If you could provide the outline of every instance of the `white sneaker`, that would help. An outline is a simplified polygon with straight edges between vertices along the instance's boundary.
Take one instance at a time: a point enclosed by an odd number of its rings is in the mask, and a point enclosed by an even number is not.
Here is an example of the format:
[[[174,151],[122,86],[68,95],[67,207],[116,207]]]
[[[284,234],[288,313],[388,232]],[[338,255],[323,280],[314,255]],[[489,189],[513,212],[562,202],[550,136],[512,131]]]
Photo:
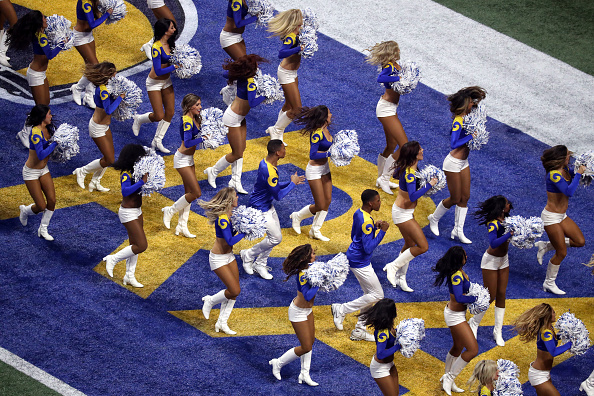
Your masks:
[[[271,269],[271,268],[266,265],[258,264],[259,263],[254,263],[253,267],[254,271],[258,273],[263,279],[269,280],[273,279],[273,276],[267,271]]]
[[[339,330],[343,330],[343,322],[345,318],[345,314],[340,314],[340,310],[339,308],[341,304],[340,304],[335,303],[331,305],[331,312],[333,316],[333,320],[336,328]]]
[[[247,274],[251,275],[254,273],[253,266],[253,259],[252,261],[248,261],[245,257],[247,250],[241,250],[240,252],[240,256],[242,260],[243,269]]]
[[[216,175],[214,175],[213,171],[213,167],[208,167],[202,172],[207,175],[207,179],[210,186],[214,189],[216,189],[217,188],[216,183]]]
[[[350,339],[350,340],[355,341],[367,341],[374,342],[375,340],[374,336],[363,329],[356,328],[351,332]]]

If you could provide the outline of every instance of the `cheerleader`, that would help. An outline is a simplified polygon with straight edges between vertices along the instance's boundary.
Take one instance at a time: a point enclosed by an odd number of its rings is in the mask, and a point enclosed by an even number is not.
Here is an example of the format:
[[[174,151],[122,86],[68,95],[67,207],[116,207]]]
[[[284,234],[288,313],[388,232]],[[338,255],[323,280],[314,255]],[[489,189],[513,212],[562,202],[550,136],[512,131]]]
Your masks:
[[[387,298],[383,298],[359,316],[363,321],[365,325],[374,328],[374,337],[376,344],[376,353],[372,358],[370,364],[370,371],[372,376],[379,387],[383,395],[399,395],[399,389],[398,372],[396,367],[393,362],[395,353],[400,350],[401,346],[396,339],[396,331],[394,324],[397,314],[395,302],[391,299]]]
[[[387,41],[375,45],[369,49],[370,54],[367,58],[368,63],[381,67],[381,71],[377,79],[377,83],[383,83],[386,89],[384,94],[380,98],[376,107],[376,115],[383,127],[386,139],[386,145],[383,152],[378,155],[377,163],[378,167],[378,177],[376,181],[376,187],[380,187],[386,193],[392,195],[391,189],[397,187],[397,184],[391,182],[391,172],[394,163],[398,158],[401,147],[408,141],[406,134],[398,117],[397,110],[401,94],[391,89],[391,83],[399,80],[397,73],[400,67],[396,62],[400,59],[400,52],[398,44],[394,41]]]
[[[192,202],[201,196],[201,190],[196,177],[193,157],[197,146],[203,142],[200,136],[200,130],[202,122],[201,113],[202,106],[200,97],[191,93],[184,97],[181,104],[183,113],[182,122],[180,126],[181,144],[174,156],[174,167],[178,172],[182,178],[185,192],[173,205],[163,208],[163,219],[165,226],[169,229],[172,216],[176,213],[179,213],[178,223],[174,234],[179,235],[181,232],[185,237],[192,238],[197,237],[188,230],[187,223],[190,212]]]
[[[103,15],[99,16],[98,5],[100,0],[77,0],[76,10],[77,20],[74,30],[74,46],[85,62],[85,67],[91,65],[98,63],[96,52],[96,48],[93,35],[93,30],[106,21],[113,11],[113,9],[108,9]],[[96,105],[94,99],[95,87],[91,81],[83,74],[78,83],[71,86],[72,95],[74,102],[78,105],[86,104],[90,108],[94,109]],[[85,93],[83,99],[83,91]]]
[[[495,386],[495,382],[498,378],[499,373],[498,372],[497,363],[492,360],[481,360],[476,365],[470,378],[467,383],[468,385],[472,386],[476,383],[478,383],[478,388],[472,392],[477,392],[477,395],[482,396],[491,396]]]
[[[423,150],[417,141],[406,142],[400,149],[399,156],[395,164],[396,170],[395,174],[399,177],[399,191],[396,199],[392,207],[392,218],[402,235],[405,242],[398,257],[384,267],[389,281],[394,287],[400,287],[402,291],[411,292],[415,291],[407,285],[406,276],[410,260],[428,251],[428,243],[421,228],[414,218],[414,212],[418,199],[424,195],[429,189],[437,183],[437,178],[433,178],[423,187],[418,189],[415,173],[418,166],[418,161],[423,160]]]
[[[272,367],[272,373],[278,380],[282,380],[280,372],[282,367],[300,357],[301,363],[301,371],[298,379],[299,385],[303,382],[311,386],[320,385],[311,379],[309,374],[312,354],[312,347],[315,340],[315,331],[314,316],[312,310],[316,293],[318,292],[319,286],[313,286],[308,282],[305,271],[309,268],[310,263],[314,262],[316,258],[315,252],[310,244],[306,244],[294,248],[283,263],[283,270],[287,276],[285,282],[295,275],[297,287],[297,295],[292,301],[289,307],[288,315],[300,345],[287,351],[279,358],[270,360],[269,363]]]
[[[451,206],[456,205],[455,212],[455,224],[451,234],[451,239],[458,237],[461,243],[469,244],[473,242],[464,236],[463,229],[468,209],[467,205],[470,194],[470,172],[468,159],[469,149],[466,144],[474,137],[464,129],[463,121],[464,117],[486,97],[486,91],[478,86],[471,86],[463,89],[447,97],[454,119],[450,133],[450,145],[452,149],[443,162],[443,169],[445,173],[450,196],[439,203],[434,213],[428,216],[432,233],[437,236],[439,235],[438,222]]]
[[[580,166],[575,174],[573,168],[568,165],[572,153],[563,145],[558,145],[544,151],[541,160],[546,172],[547,203],[541,214],[545,229],[550,241],[539,241],[534,244],[538,247],[537,258],[538,262],[542,265],[544,254],[555,249],[555,253],[549,261],[545,280],[543,284],[543,290],[560,295],[566,294],[563,290],[559,289],[555,282],[561,263],[566,256],[568,247],[583,247],[585,243],[584,236],[575,222],[566,215],[569,199],[575,193],[582,175],[585,171],[585,166]]]
[[[232,176],[228,186],[235,188],[238,193],[243,194],[249,193],[242,187],[241,180],[243,161],[243,155],[246,145],[247,128],[245,118],[251,109],[257,106],[265,100],[264,96],[257,97],[256,86],[253,78],[258,70],[258,64],[268,60],[254,54],[250,54],[241,57],[235,61],[227,60],[223,65],[224,72],[223,76],[228,79],[229,85],[237,80],[237,94],[233,102],[225,110],[222,121],[229,129],[227,136],[232,152],[220,158],[215,165],[204,170],[211,188],[216,188],[216,176],[232,164]]]
[[[247,54],[246,50],[246,46],[242,35],[246,26],[257,21],[257,16],[251,16],[248,18],[244,19],[248,14],[248,8],[246,3],[242,0],[229,0],[226,15],[227,16],[225,25],[220,34],[220,44],[224,51],[235,61]]]
[[[113,277],[113,270],[116,264],[122,260],[126,260],[126,271],[123,281],[123,285],[130,285],[137,288],[142,288],[144,285],[137,281],[135,277],[135,271],[138,259],[138,255],[146,250],[148,245],[145,233],[143,228],[142,201],[141,188],[147,180],[146,173],[139,182],[133,183],[132,176],[134,169],[134,164],[142,157],[147,154],[143,146],[138,144],[127,144],[122,149],[117,161],[113,164],[113,168],[121,172],[121,178],[122,202],[118,212],[119,219],[126,229],[128,234],[130,245],[114,254],[105,256],[103,259],[106,263],[106,270],[110,277]]]
[[[309,234],[310,238],[326,241],[331,240],[322,234],[320,230],[327,215],[332,196],[332,181],[328,159],[330,155],[329,149],[332,144],[333,138],[327,127],[331,124],[332,112],[325,106],[321,105],[311,108],[304,107],[295,120],[295,124],[303,126],[302,135],[309,134],[310,144],[309,162],[306,168],[306,175],[314,201],[314,205],[306,205],[300,211],[291,213],[292,227],[297,234],[301,234],[301,220],[314,216]]]
[[[49,140],[55,129],[52,123],[52,115],[49,106],[42,104],[37,104],[28,115],[26,125],[32,128],[29,137],[29,155],[22,171],[23,179],[34,203],[27,206],[21,204],[19,218],[22,225],[27,226],[28,217],[43,212],[41,223],[38,229],[38,236],[52,242],[54,239],[48,232],[49,223],[54,213],[56,201],[55,187],[47,165],[50,155],[57,145],[56,141],[50,144]]]
[[[466,263],[467,257],[466,253],[461,246],[452,246],[438,262],[432,270],[438,273],[434,282],[434,286],[441,286],[445,280],[450,292],[450,300],[443,311],[446,324],[449,328],[453,339],[453,345],[446,356],[445,365],[445,374],[441,378],[442,388],[450,396],[452,391],[460,393],[464,391],[455,385],[454,380],[464,368],[478,353],[478,345],[470,327],[466,321],[466,305],[476,301],[476,296],[466,296],[470,286],[469,278],[462,269]]]
[[[174,114],[175,102],[174,92],[170,74],[178,66],[169,64],[171,52],[174,50],[178,33],[176,25],[174,21],[169,19],[160,19],[155,22],[154,29],[154,43],[152,47],[152,68],[146,80],[146,86],[149,98],[153,111],[139,115],[135,115],[132,129],[135,136],[138,136],[141,125],[146,123],[159,122],[151,146],[166,154],[171,152],[163,146],[162,141],[169,127]]]
[[[504,196],[500,195],[489,198],[479,204],[479,208],[475,213],[475,217],[480,220],[479,225],[486,225],[488,229],[489,247],[482,257],[481,266],[484,286],[490,291],[490,302],[495,301],[495,323],[493,331],[493,337],[498,346],[504,346],[505,342],[502,336],[502,329],[505,310],[506,289],[509,277],[509,262],[508,255],[509,241],[514,231],[505,232],[504,221],[513,207],[511,203]],[[468,322],[476,338],[479,325],[486,311],[484,311],[471,318]]]
[[[221,307],[218,319],[215,325],[215,330],[218,334],[221,329],[224,333],[232,335],[237,333],[228,327],[227,322],[240,291],[239,277],[237,263],[232,250],[235,244],[245,237],[244,233],[233,234],[233,227],[231,221],[232,209],[238,206],[238,198],[234,189],[228,187],[222,189],[209,201],[199,201],[199,205],[203,208],[210,224],[214,224],[216,237],[214,245],[209,254],[210,269],[220,278],[226,288],[221,290],[216,294],[204,296],[202,311],[205,318],[209,319],[210,312],[213,306],[220,303]]]
[[[153,14],[157,20],[162,19],[167,19],[172,20],[176,25],[177,23],[173,14],[167,6],[163,0],[147,0],[147,5],[149,9],[153,12]],[[154,37],[146,43],[140,48],[140,51],[145,53],[148,59],[152,61],[152,47],[154,43]]]
[[[298,84],[297,70],[299,69],[301,58],[300,52],[305,47],[300,44],[298,35],[303,24],[303,18],[301,10],[297,9],[291,9],[277,14],[268,24],[268,31],[281,38],[283,43],[278,55],[281,62],[278,67],[278,80],[283,90],[285,97],[285,102],[279,112],[277,120],[274,126],[270,126],[266,131],[270,136],[271,139],[276,139],[283,140],[283,134],[285,129],[301,111],[301,99]]]
[[[5,21],[8,20],[10,26],[12,27],[16,24],[17,20],[17,16],[13,6],[10,0],[0,0],[0,64],[7,67],[12,67],[9,63],[10,58],[6,54],[9,47],[8,40],[8,36],[7,32],[4,28]]]
[[[104,62],[96,64],[87,64],[85,71],[85,76],[96,88],[94,99],[96,106],[94,113],[89,122],[89,134],[101,152],[103,158],[97,159],[82,167],[76,169],[72,172],[76,176],[77,184],[83,189],[85,189],[85,178],[88,173],[94,173],[88,187],[90,192],[96,190],[100,192],[106,192],[110,189],[102,186],[100,182],[108,166],[112,165],[114,161],[114,147],[112,135],[110,128],[111,115],[119,105],[122,99],[126,95],[122,94],[116,98],[112,98],[106,87],[108,80],[116,75],[116,68],[114,64],[109,62]]]
[[[553,324],[556,320],[555,312],[550,304],[542,303],[528,310],[519,316],[514,323],[514,329],[519,335],[522,341],[529,342],[536,339],[536,347],[537,349],[536,360],[531,363],[528,374],[528,378],[530,383],[535,389],[537,396],[560,396],[560,394],[552,383],[550,376],[550,370],[552,369],[554,357],[559,355],[569,350],[572,344],[570,341],[558,347],[558,339],[553,328]]]

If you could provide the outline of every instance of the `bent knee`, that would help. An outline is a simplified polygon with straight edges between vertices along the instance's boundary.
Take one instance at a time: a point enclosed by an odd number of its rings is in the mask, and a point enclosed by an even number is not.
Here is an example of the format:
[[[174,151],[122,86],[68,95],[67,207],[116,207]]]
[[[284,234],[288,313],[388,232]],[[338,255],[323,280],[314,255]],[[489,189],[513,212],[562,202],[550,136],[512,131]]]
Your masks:
[[[234,299],[240,295],[241,289],[239,285],[228,288],[227,287],[227,291],[230,296],[229,298],[232,299]]]
[[[164,113],[157,112],[153,112],[152,122],[160,122],[164,117]]]
[[[585,245],[585,240],[582,236],[582,238],[574,239],[572,239],[573,248],[574,247],[584,247]]]

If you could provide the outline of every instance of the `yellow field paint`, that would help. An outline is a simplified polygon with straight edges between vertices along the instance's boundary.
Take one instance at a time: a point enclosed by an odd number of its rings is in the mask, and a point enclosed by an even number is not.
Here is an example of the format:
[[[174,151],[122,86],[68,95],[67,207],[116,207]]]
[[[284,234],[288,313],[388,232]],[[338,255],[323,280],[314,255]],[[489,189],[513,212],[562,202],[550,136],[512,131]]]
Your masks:
[[[152,37],[153,31],[150,22],[144,14],[130,3],[126,1],[127,14],[124,19],[108,26],[105,22],[93,31],[95,41],[97,57],[99,61],[107,60],[113,62],[119,71],[147,60],[144,52],[139,51],[140,47]],[[62,52],[50,62],[46,74],[51,87],[74,83],[80,79],[84,65],[84,61],[76,49],[72,48],[71,50]],[[72,22],[72,27],[76,26],[76,1],[60,0],[45,1],[31,0],[12,0],[13,3],[32,10],[38,10],[47,16],[55,14],[63,16]],[[26,76],[26,68],[17,71]]]

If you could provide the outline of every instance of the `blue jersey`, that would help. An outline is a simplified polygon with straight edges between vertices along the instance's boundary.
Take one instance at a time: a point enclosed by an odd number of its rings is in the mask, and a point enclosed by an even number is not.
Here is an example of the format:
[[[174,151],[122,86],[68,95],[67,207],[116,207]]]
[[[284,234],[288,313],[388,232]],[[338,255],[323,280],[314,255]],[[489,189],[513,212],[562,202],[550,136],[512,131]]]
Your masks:
[[[35,55],[44,55],[50,60],[57,56],[61,49],[60,47],[57,47],[52,50],[50,47],[48,38],[46,34],[42,32],[38,32],[36,35],[36,39],[32,41],[32,45],[33,51]]]
[[[304,271],[300,271],[297,278],[297,290],[302,293],[306,301],[311,301],[315,296],[320,287],[316,286],[312,286],[308,281],[306,275]]]
[[[110,93],[107,89],[106,85],[101,85],[95,88],[94,101],[96,106],[103,109],[108,115],[112,114],[119,105],[122,100],[121,95],[114,99],[111,97]]]
[[[487,224],[488,230],[489,242],[490,246],[494,249],[500,246],[508,240],[512,236],[510,232],[506,233],[503,224],[498,220],[492,220]]]
[[[182,118],[182,122],[180,126],[180,135],[181,139],[184,143],[185,147],[188,148],[195,146],[199,144],[203,141],[200,134],[200,129],[195,125],[194,120],[191,116],[185,115]]]
[[[316,160],[326,158],[328,158],[330,155],[329,149],[332,144],[332,139],[328,140],[323,132],[322,128],[321,128],[311,133],[310,138],[310,154],[309,156],[310,160]]]
[[[43,160],[50,155],[57,145],[56,141],[51,143],[45,139],[43,132],[38,126],[32,128],[29,137],[29,149],[36,151],[37,156],[40,161]]]
[[[464,274],[459,270],[452,275],[448,283],[449,292],[454,295],[455,299],[458,303],[467,304],[475,302],[477,298],[476,296],[466,296],[465,293],[468,293],[470,286],[470,282],[466,274]]]
[[[122,196],[125,197],[129,196],[133,194],[140,194],[141,187],[145,184],[142,179],[137,182],[133,184],[132,182],[132,178],[127,172],[123,172],[120,179],[121,185]]]
[[[384,359],[391,356],[401,348],[401,345],[396,341],[396,337],[391,333],[393,332],[387,329],[373,331],[376,344],[376,357],[379,359]]]
[[[245,234],[243,233],[239,233],[233,236],[233,228],[232,224],[230,220],[226,214],[220,214],[215,224],[215,233],[217,238],[223,238],[229,246],[232,246],[244,238]]]
[[[353,224],[351,234],[352,241],[346,253],[347,258],[351,267],[356,268],[361,268],[370,264],[370,259],[374,250],[382,240],[385,235],[385,231],[381,230],[375,235],[376,227],[373,219],[370,214],[359,208],[353,215]]]
[[[539,350],[548,352],[554,357],[559,355],[570,349],[572,345],[571,341],[568,342],[559,347],[558,346],[558,340],[556,336],[551,329],[543,329],[537,336],[537,349]]]
[[[301,50],[300,43],[298,36],[294,33],[291,33],[283,39],[283,43],[278,55],[279,59],[283,59],[295,54],[296,54]]]
[[[474,137],[464,128],[463,121],[463,116],[456,116],[452,124],[452,128],[450,134],[450,145],[452,150],[462,146],[469,142]]]
[[[264,159],[259,164],[257,179],[253,191],[250,196],[248,205],[264,212],[268,211],[272,206],[273,199],[279,201],[289,193],[296,185],[291,181],[287,183],[279,183],[278,169]]]
[[[418,184],[415,173],[414,169],[408,167],[405,171],[400,174],[399,179],[399,189],[404,192],[408,193],[410,202],[414,202],[424,195],[432,186],[428,182],[423,187],[418,189]]]
[[[572,168],[567,167],[566,169],[571,178],[567,181],[560,170],[554,170],[547,173],[546,182],[546,188],[547,192],[558,193],[562,193],[570,198],[574,194],[578,186],[581,176],[580,172],[576,174]]]
[[[169,64],[171,56],[167,54],[160,41],[156,41],[153,45],[151,50],[152,56],[152,62],[154,71],[157,76],[161,76],[170,73],[175,70],[175,66],[171,65],[164,68],[161,66],[164,64]]]
[[[94,29],[100,25],[109,17],[109,13],[105,13],[99,18],[95,20],[91,0],[77,0],[76,11],[77,19],[85,21],[88,23],[91,29]]]
[[[252,16],[244,20],[248,13],[247,7],[244,7],[242,0],[229,0],[226,14],[228,18],[233,18],[235,24],[238,29],[252,23],[256,22],[258,16]]]
[[[394,66],[392,62],[390,62],[383,67],[377,79],[377,83],[383,83],[386,89],[391,89],[391,83],[399,81],[399,76],[397,75],[398,69]]]

